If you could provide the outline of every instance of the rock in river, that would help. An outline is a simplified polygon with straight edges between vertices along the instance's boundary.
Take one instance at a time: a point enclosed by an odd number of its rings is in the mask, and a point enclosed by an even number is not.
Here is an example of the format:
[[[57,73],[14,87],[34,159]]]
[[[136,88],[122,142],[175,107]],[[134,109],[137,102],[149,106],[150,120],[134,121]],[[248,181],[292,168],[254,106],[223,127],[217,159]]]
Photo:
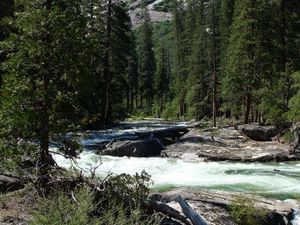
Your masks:
[[[115,142],[108,148],[104,150],[99,152],[100,154],[104,155],[108,155],[121,157],[125,156],[132,157],[145,157],[158,156],[164,148],[164,147],[160,142],[158,139],[152,138],[154,139],[150,139],[131,141],[119,141]]]
[[[201,131],[192,131],[184,136],[177,142],[168,146],[167,149],[161,152],[161,157],[167,157],[196,160],[204,159],[206,161],[230,161],[253,162],[267,162],[274,161],[279,162],[299,159],[299,156],[290,153],[290,146],[287,144],[283,144],[276,141],[271,141],[265,142],[250,140],[243,136],[236,130],[233,128],[224,128],[214,131],[205,132]]]
[[[271,141],[273,137],[277,135],[277,131],[275,126],[261,126],[257,124],[247,124],[243,125],[240,125],[237,127],[238,131],[242,133],[251,139],[257,141]]]

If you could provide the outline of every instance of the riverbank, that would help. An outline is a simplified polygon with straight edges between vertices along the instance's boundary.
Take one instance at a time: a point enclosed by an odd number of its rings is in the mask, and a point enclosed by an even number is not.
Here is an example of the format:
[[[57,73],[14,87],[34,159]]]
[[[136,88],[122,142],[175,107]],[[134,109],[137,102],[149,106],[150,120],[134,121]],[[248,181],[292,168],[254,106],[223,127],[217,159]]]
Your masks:
[[[232,225],[236,224],[230,214],[230,205],[237,196],[247,196],[252,194],[260,197],[254,197],[261,207],[270,210],[276,210],[273,215],[278,215],[276,225],[290,225],[296,214],[292,209],[298,208],[297,201],[300,197],[300,163],[293,160],[298,160],[298,156],[291,151],[289,144],[280,142],[276,137],[269,141],[254,141],[233,127],[229,127],[217,129],[211,128],[197,128],[191,123],[176,123],[160,121],[159,123],[152,121],[148,124],[135,122],[122,124],[120,128],[115,128],[103,131],[92,131],[80,134],[80,142],[83,147],[83,151],[78,159],[72,161],[60,155],[53,155],[54,159],[60,167],[67,169],[76,168],[88,176],[93,172],[101,178],[105,178],[109,174],[121,174],[125,173],[133,175],[146,171],[154,182],[150,187],[153,196],[164,196],[159,200],[180,211],[178,204],[171,200],[171,196],[180,195],[187,199],[188,203],[212,225]],[[130,148],[134,149],[134,139],[140,137],[144,140],[157,143],[156,138],[160,141],[160,151],[151,157],[119,157],[99,154],[103,145],[121,143],[127,142],[132,144]],[[8,203],[1,202],[0,215],[3,224],[28,225],[26,221],[20,222],[19,218],[24,210],[24,218],[30,218],[30,213],[26,212],[26,201],[21,198],[17,200],[9,194]],[[169,132],[154,132],[158,130],[164,130]],[[174,131],[180,131],[178,138]],[[163,223],[168,225],[177,223]],[[158,133],[161,137],[155,137]],[[160,194],[154,194],[157,190]],[[21,204],[13,204],[14,201]],[[170,135],[175,137],[173,140]]]
[[[300,153],[293,150],[290,143],[284,141],[275,127],[267,127],[256,124],[236,126],[230,126],[218,128],[201,128],[201,124],[191,122],[178,124],[174,123],[164,123],[164,121],[157,122],[157,124],[166,126],[161,126],[153,127],[153,121],[141,124],[151,127],[142,131],[139,123],[127,123],[128,132],[123,135],[106,140],[100,139],[98,143],[92,141],[92,149],[101,155],[137,157],[151,157],[156,156],[205,161],[222,161],[245,162],[276,162],[295,161],[300,159]]]
[[[152,202],[153,205],[160,206],[157,210],[161,210],[166,213],[170,210],[173,212],[160,223],[154,223],[150,225],[191,225],[190,221],[186,218],[178,201],[178,196],[186,200],[189,206],[210,225],[234,225],[241,224],[236,222],[233,213],[241,213],[240,217],[250,216],[257,220],[257,215],[253,214],[263,212],[263,220],[255,225],[299,225],[297,208],[299,203],[293,200],[285,201],[281,201],[263,198],[255,195],[237,193],[221,191],[212,191],[196,189],[182,188],[175,188],[173,190],[161,193],[152,193],[144,200],[147,202]],[[27,225],[31,224],[33,218],[32,213],[37,210],[36,206],[37,196],[32,185],[29,185],[18,191],[0,195],[0,225]],[[238,210],[233,208],[238,206]],[[128,225],[126,224],[117,224],[120,225]]]
[[[168,157],[185,159],[189,159],[209,161],[223,161],[246,162],[274,162],[295,161],[300,159],[300,155],[291,151],[291,147],[289,143],[285,143],[276,137],[269,141],[256,141],[251,139],[233,127],[229,127],[216,129],[193,129],[174,144],[169,145],[166,149],[161,152],[161,157]]]

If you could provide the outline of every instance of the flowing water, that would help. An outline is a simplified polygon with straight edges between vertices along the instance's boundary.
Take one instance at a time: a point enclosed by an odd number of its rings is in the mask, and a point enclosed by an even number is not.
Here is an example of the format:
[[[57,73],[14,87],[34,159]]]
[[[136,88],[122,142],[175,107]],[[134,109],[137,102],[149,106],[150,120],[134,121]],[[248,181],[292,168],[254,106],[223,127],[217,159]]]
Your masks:
[[[300,163],[286,163],[272,164],[250,163],[207,162],[191,161],[185,161],[177,159],[159,158],[133,158],[123,157],[99,156],[92,152],[83,152],[80,158],[75,165],[68,160],[60,156],[55,157],[59,165],[69,168],[78,165],[81,169],[87,173],[94,167],[101,164],[97,170],[97,174],[104,177],[109,173],[119,174],[124,173],[133,174],[142,172],[144,170],[151,175],[153,182],[152,188],[159,191],[168,190],[177,187],[206,188],[207,189],[232,191],[237,192],[246,192],[258,194],[283,200],[289,198],[296,199],[300,198]]]
[[[158,191],[163,191],[178,187],[200,188],[205,189],[252,193],[281,200],[292,199],[300,200],[300,162],[270,163],[240,163],[218,162],[185,161],[180,159],[162,158],[157,157],[151,158],[144,158],[100,156],[91,150],[84,150],[75,164],[59,155],[55,155],[54,157],[58,164],[66,168],[78,167],[88,174],[91,169],[100,164],[97,170],[97,174],[104,177],[109,173],[119,174],[124,173],[133,174],[142,172],[144,170],[151,175],[153,182],[152,189]],[[158,124],[151,123],[142,126],[138,123],[136,124],[130,124],[131,128],[127,127],[128,124],[120,130],[108,130],[100,132],[89,132],[83,136],[81,144],[89,148],[95,144],[104,141],[111,140],[117,137],[124,137],[129,138],[134,137],[134,132],[136,131],[156,129],[173,125],[164,123]],[[293,224],[300,224],[300,218],[297,217]],[[182,126],[186,124],[178,124]]]

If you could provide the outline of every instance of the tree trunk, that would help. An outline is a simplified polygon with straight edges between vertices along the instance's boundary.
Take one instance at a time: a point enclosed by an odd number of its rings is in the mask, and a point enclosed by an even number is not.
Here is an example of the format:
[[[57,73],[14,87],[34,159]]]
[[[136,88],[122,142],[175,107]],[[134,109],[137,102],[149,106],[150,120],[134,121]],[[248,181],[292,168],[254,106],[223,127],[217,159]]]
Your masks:
[[[103,92],[104,96],[103,109],[103,114],[106,125],[110,122],[111,118],[111,83],[112,75],[110,66],[111,66],[110,60],[111,42],[111,31],[112,27],[111,26],[112,6],[112,0],[108,0],[107,13],[107,22],[106,27],[107,25],[106,42],[106,46],[104,60],[104,70],[103,75],[104,85]]]
[[[249,123],[249,118],[251,107],[251,97],[249,93],[246,97],[246,107],[244,115],[244,123],[247,124]]]
[[[130,102],[130,98],[129,87],[127,90],[126,99],[127,111],[130,111],[130,104],[131,106]]]
[[[48,101],[46,100],[43,107],[41,123],[41,131],[40,136],[41,134],[40,141],[40,145],[39,164],[39,171],[40,175],[45,175],[48,173],[49,163],[50,162],[49,157],[49,122],[48,105]],[[44,80],[44,87],[46,86],[45,84],[47,81],[45,82]]]
[[[162,93],[160,97],[160,110],[159,115],[160,113],[159,117],[160,117],[162,112],[163,112],[164,106],[164,94]]]
[[[134,95],[133,91],[131,91],[130,96],[130,111],[133,112],[134,110]]]
[[[143,109],[143,93],[141,91],[140,102],[140,109]]]
[[[215,4],[214,0],[212,0],[212,31],[213,29],[212,38],[212,45],[213,43],[212,50],[213,68],[212,77],[213,87],[212,94],[213,116],[213,126],[216,127],[217,108],[217,89],[216,84],[217,86],[216,77],[216,43],[215,24]]]
[[[191,206],[179,195],[177,198],[177,200],[179,203],[182,209],[183,214],[188,218],[189,218],[193,225],[208,225],[208,224],[199,214],[195,212]]]
[[[50,158],[49,151],[49,111],[51,103],[50,102],[49,92],[48,92],[50,81],[50,70],[49,72],[50,65],[46,64],[45,68],[47,72],[44,73],[42,78],[43,86],[43,99],[41,111],[40,132],[40,142],[39,163],[39,174],[40,176],[47,175],[49,167]],[[47,10],[49,11],[51,10],[52,0],[47,0],[45,4]],[[46,44],[50,42],[50,37],[48,33],[45,38],[45,42]]]

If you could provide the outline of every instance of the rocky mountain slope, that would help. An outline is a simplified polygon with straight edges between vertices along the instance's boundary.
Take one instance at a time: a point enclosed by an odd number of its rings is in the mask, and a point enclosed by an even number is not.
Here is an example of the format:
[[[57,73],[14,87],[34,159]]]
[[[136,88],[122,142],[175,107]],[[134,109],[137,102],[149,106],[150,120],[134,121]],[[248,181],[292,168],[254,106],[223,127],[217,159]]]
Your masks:
[[[168,0],[128,0],[130,4],[129,7],[129,15],[130,15],[133,26],[137,26],[141,23],[143,18],[141,6],[141,5],[143,1],[146,5],[148,9],[150,17],[153,22],[158,22],[171,19],[172,15],[170,11],[168,6],[170,1]]]

